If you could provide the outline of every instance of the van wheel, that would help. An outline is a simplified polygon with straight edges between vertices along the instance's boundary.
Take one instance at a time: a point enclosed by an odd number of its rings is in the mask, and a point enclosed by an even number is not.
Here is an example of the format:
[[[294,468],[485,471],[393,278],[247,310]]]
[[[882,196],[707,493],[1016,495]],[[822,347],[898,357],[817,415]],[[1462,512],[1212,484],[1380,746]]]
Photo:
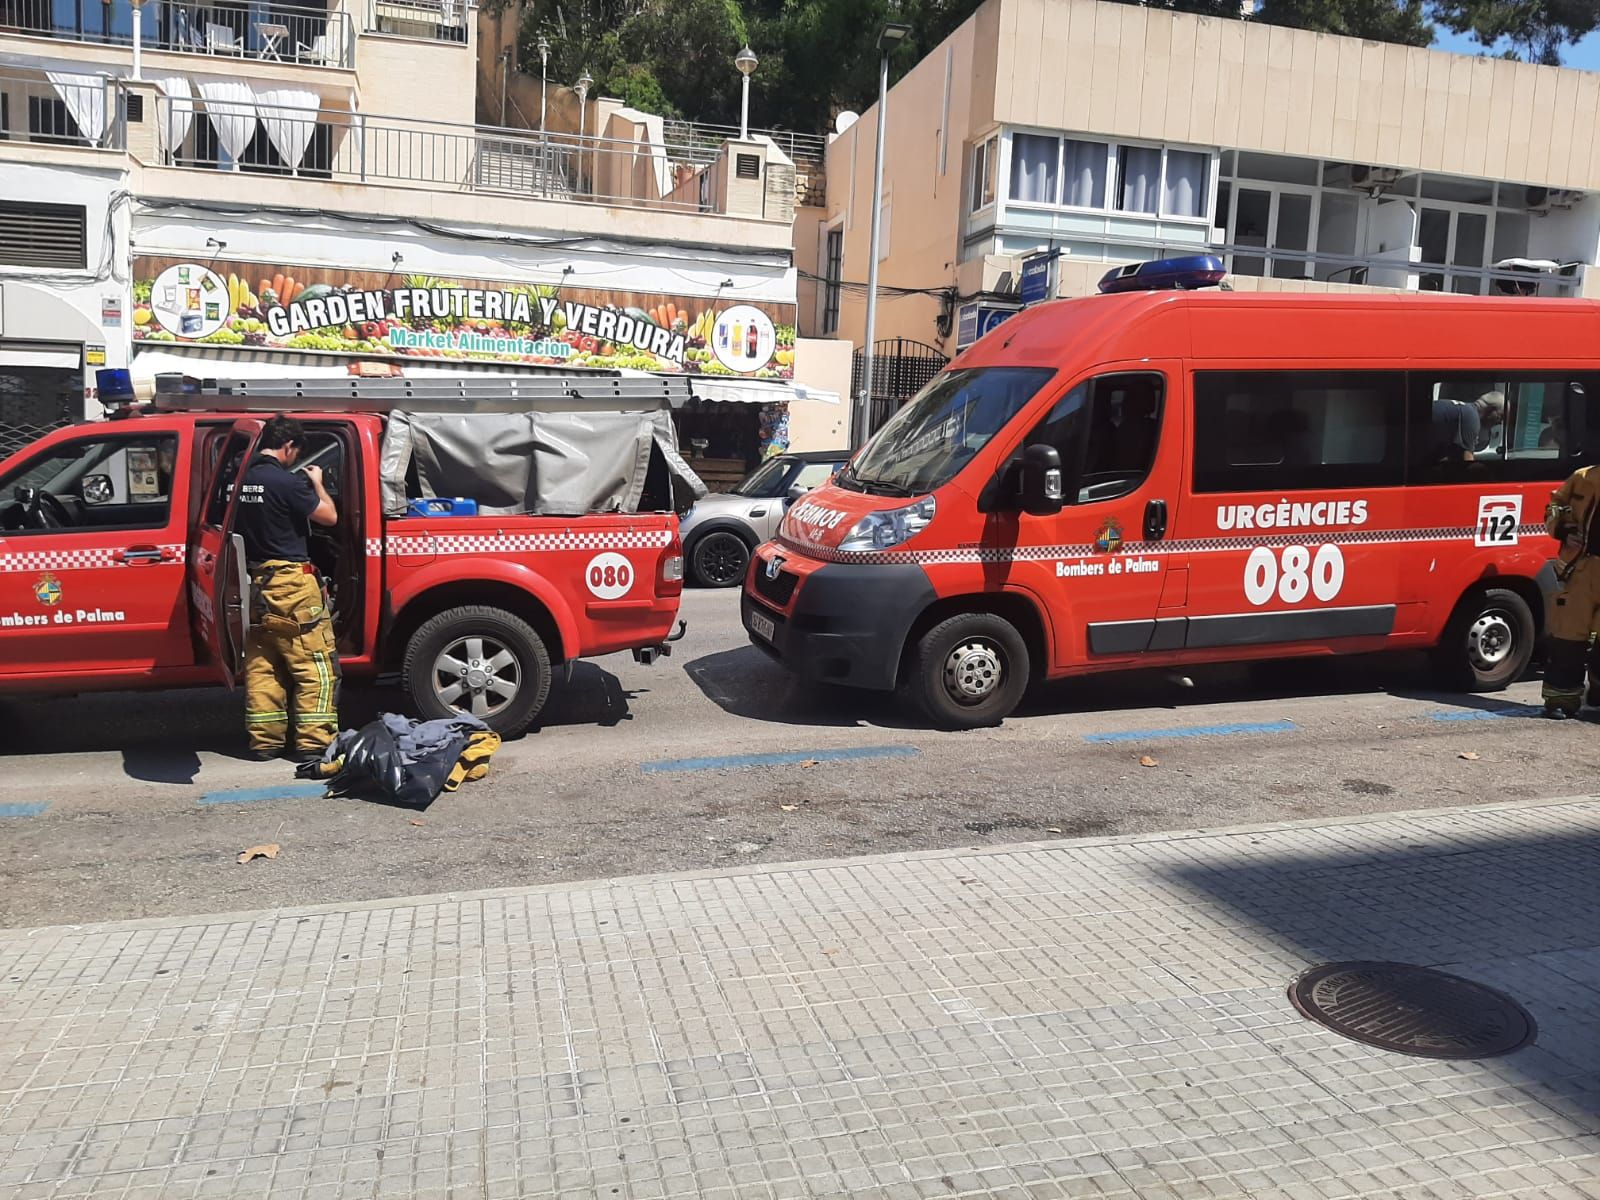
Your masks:
[[[1502,588],[1490,588],[1464,599],[1453,615],[1435,651],[1435,662],[1444,680],[1454,689],[1472,692],[1500,691],[1524,675],[1535,647],[1536,625],[1531,608],[1517,592]]]
[[[720,588],[736,586],[742,582],[750,560],[750,548],[737,534],[723,530],[708,532],[697,541],[691,555],[691,567],[695,581],[702,586]]]
[[[536,631],[513,613],[487,606],[467,606],[444,611],[425,622],[411,637],[404,660],[402,680],[416,710],[426,719],[447,719],[463,713],[476,716],[504,738],[522,733],[535,719],[545,704],[551,685],[551,665],[546,647]]]
[[[911,652],[902,689],[904,696],[918,704],[939,728],[970,729],[999,724],[1017,706],[1029,683],[1029,657],[1025,642],[1015,627],[1001,617],[983,613],[966,613],[946,618],[923,635]]]

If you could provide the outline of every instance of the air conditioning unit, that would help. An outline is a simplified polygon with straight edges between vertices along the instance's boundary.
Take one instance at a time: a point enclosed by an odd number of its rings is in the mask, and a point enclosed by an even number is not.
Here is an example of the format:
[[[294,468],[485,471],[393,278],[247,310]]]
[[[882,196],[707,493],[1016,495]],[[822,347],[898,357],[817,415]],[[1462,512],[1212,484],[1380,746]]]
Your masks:
[[[1530,186],[1525,189],[1525,207],[1534,214],[1546,214],[1557,209],[1571,209],[1583,197],[1583,193],[1572,190]]]
[[[1349,169],[1349,186],[1355,189],[1365,191],[1375,197],[1393,186],[1404,172],[1396,168],[1376,167],[1353,163]]]

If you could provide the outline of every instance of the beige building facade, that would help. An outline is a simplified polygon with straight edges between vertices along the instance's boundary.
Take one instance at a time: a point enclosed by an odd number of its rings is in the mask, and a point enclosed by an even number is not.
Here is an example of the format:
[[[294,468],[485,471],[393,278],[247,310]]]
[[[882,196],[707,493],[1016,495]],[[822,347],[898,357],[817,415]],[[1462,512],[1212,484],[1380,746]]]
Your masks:
[[[1360,41],[1235,20],[1217,20],[1098,0],[991,0],[890,90],[877,337],[918,342],[951,356],[1012,307],[1024,259],[1051,255],[1051,295],[1085,295],[1116,264],[1199,253],[1222,255],[1235,288],[1304,290],[1370,288],[1555,295],[1600,294],[1594,266],[1600,245],[1600,74]],[[869,248],[876,111],[871,108],[828,147],[828,210],[796,254],[822,278],[802,327],[859,342],[864,333]]]
[[[380,364],[412,374],[474,374],[589,367],[693,374],[710,452],[736,466],[774,448],[830,448],[841,443],[849,355],[796,337],[795,165],[770,137],[667,127],[660,117],[550,83],[550,121],[510,127],[479,122],[500,96],[480,97],[479,14],[462,0],[334,0],[323,6],[144,6],[139,73],[134,75],[130,0],[11,0],[0,15],[0,458],[49,426],[95,413],[94,371],[126,365],[138,378],[175,370],[204,377],[341,375]]]

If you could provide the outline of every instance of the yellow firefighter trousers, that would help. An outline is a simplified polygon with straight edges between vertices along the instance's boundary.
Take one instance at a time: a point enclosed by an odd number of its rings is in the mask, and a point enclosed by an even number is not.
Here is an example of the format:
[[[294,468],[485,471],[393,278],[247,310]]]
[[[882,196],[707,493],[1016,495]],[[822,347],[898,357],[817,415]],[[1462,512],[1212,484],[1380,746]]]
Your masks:
[[[269,561],[251,572],[256,585],[252,624],[247,642],[245,673],[246,717],[251,750],[272,753],[287,748],[322,751],[338,734],[338,694],[341,677],[332,622],[318,578],[304,573],[302,565]]]
[[[1585,669],[1587,665],[1591,690],[1600,685],[1599,652],[1593,648],[1594,639],[1600,632],[1600,557],[1585,555],[1580,557],[1550,602],[1548,626],[1551,641],[1542,692],[1546,705],[1575,713],[1583,703]]]

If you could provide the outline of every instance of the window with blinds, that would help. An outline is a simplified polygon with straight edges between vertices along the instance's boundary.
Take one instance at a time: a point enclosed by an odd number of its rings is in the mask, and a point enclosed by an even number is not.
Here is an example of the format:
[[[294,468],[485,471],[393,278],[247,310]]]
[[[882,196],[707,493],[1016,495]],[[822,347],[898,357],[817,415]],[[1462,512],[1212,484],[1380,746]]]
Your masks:
[[[86,209],[82,206],[68,206],[0,201],[0,264],[36,268],[84,270],[87,265],[86,229]]]

